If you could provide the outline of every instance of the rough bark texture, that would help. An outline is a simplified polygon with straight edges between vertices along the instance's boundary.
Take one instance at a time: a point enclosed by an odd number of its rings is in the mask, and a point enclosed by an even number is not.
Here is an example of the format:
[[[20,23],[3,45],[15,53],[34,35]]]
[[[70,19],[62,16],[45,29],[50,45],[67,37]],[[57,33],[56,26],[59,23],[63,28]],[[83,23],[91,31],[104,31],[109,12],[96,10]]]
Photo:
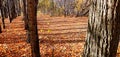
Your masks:
[[[30,37],[30,41],[32,52],[32,57],[40,57],[39,43],[38,35],[37,26],[37,11],[36,13],[37,6],[37,2],[36,1],[38,0],[27,0],[28,6],[27,4],[28,7],[27,12],[28,10],[27,14],[28,12],[28,21],[29,19],[28,24],[29,28],[28,29]]]
[[[90,4],[91,6],[90,0],[83,0],[83,3],[81,4],[81,8],[79,12],[78,11],[76,17],[81,16],[88,16],[89,14],[89,10]]]
[[[84,54],[83,52],[83,57],[115,57],[117,52],[118,43],[119,43],[120,27],[120,0],[91,0],[91,2],[90,0],[91,4],[89,12],[88,28],[86,41],[85,45]]]

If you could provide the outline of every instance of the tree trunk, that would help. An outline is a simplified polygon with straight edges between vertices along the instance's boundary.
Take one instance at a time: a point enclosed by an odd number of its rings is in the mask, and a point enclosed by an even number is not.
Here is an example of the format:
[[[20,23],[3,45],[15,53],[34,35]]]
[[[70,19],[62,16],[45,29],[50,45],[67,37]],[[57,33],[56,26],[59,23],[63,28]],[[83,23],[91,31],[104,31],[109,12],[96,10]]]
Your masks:
[[[1,8],[1,12],[2,22],[3,27],[5,30],[5,23],[4,18],[5,20],[4,16],[4,14],[3,10],[4,12],[3,8]]]
[[[12,3],[13,4],[12,9],[12,14],[13,18],[16,18],[17,16],[16,8],[16,4],[15,0],[13,0]]]
[[[116,55],[119,41],[120,29],[120,0],[90,0],[91,4],[89,12],[90,12],[89,14],[88,27],[87,36],[84,50],[83,55],[83,57],[115,57]]]
[[[8,18],[8,14],[6,13],[8,13],[7,4],[7,0],[4,0],[4,12],[5,18]]]
[[[17,17],[18,16],[20,16],[21,12],[20,13],[21,8],[20,7],[20,0],[14,0],[15,9]]]
[[[1,22],[0,23],[0,33],[2,33]],[[0,1],[0,9],[1,9],[1,0]],[[0,11],[1,11],[1,10],[0,10]]]
[[[21,9],[20,2],[22,1],[19,0],[17,1],[18,5],[17,3],[18,9],[18,16],[22,15],[21,14]]]
[[[91,4],[90,5],[90,0],[83,0],[83,2],[82,2],[80,11],[78,11],[76,17],[83,16],[88,16],[89,12],[89,8]]]
[[[27,14],[28,12],[28,21],[29,19],[28,24],[29,28],[28,29],[30,37],[30,41],[32,52],[32,57],[40,57],[39,43],[38,35],[37,24],[37,11],[36,13],[37,7],[37,0],[27,0],[28,4],[27,6],[28,6],[27,12],[28,10]]]
[[[0,33],[2,33],[1,22],[0,24]]]
[[[11,23],[13,19],[17,17],[17,15],[15,11],[15,7],[14,0],[7,0],[8,6],[7,4],[8,11],[10,22]]]
[[[9,0],[7,0],[7,6],[8,12],[10,23],[11,23],[13,19],[11,11],[11,1]]]
[[[23,18],[25,26],[25,29],[27,33],[25,34],[27,34],[27,38],[26,42],[29,43],[30,43],[30,37],[28,29],[29,28],[28,23],[28,17],[27,8],[28,10],[27,5],[27,0],[23,0],[23,14],[24,18]]]
[[[28,28],[28,20],[27,7],[27,2],[26,4],[27,0],[23,0],[23,12],[24,18],[23,18],[25,25],[25,30],[29,29]]]
[[[1,0],[1,4],[0,2],[1,6],[0,9],[1,11],[2,23],[4,30],[5,28],[5,24],[4,20],[5,18],[4,9],[3,2],[5,1]]]

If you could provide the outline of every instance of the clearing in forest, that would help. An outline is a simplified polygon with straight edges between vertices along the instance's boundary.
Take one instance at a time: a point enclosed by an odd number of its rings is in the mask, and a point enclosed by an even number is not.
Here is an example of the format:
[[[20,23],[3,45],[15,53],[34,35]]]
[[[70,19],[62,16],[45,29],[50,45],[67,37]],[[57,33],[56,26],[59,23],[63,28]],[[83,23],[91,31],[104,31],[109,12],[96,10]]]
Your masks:
[[[51,56],[58,57],[81,57],[79,56],[83,53],[82,52],[84,46],[84,43],[86,35],[87,25],[87,17],[76,17],[78,18],[74,17],[55,17],[43,16],[39,16],[37,20],[38,24],[38,30],[40,42],[40,50],[42,57],[53,57]],[[0,34],[0,57],[24,57],[22,56],[30,57],[31,55],[30,44],[26,43],[26,31],[24,29],[24,23],[22,19],[24,17],[20,16],[15,19],[14,19],[12,23],[11,22],[10,24],[8,19],[5,19],[6,25],[6,29],[2,29],[3,33]]]

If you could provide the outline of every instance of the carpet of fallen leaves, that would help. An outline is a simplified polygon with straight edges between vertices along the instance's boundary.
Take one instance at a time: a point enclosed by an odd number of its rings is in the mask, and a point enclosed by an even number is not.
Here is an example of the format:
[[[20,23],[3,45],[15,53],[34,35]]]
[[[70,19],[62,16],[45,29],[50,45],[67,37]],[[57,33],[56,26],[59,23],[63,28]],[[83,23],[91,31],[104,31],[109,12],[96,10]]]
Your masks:
[[[81,57],[82,52],[83,52],[85,36],[86,36],[87,22],[87,17],[76,17],[78,18],[72,17],[54,17],[44,16],[40,15],[42,16],[38,16],[38,29],[40,44],[40,48],[41,56],[44,57],[54,57],[52,56],[57,57]],[[28,43],[26,43],[26,31],[24,29],[24,23],[22,19],[24,17],[20,16],[15,19],[14,19],[12,23],[11,22],[10,24],[8,19],[5,19],[6,27],[6,29],[2,29],[3,33],[0,34],[0,57],[31,57],[31,53],[30,44]],[[119,54],[120,52],[119,52],[120,50],[118,49],[118,57],[120,56]]]

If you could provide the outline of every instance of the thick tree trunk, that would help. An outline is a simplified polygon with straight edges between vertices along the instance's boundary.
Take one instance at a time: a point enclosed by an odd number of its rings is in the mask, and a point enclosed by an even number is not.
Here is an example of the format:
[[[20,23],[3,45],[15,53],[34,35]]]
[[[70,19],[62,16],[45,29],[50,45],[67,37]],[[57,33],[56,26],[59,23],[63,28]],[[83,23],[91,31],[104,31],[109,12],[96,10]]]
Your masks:
[[[118,43],[119,43],[120,27],[120,0],[91,0],[90,3],[91,1],[90,11],[89,9],[90,13],[89,15],[88,26],[87,37],[84,50],[83,57],[115,57],[117,52]]]
[[[40,57],[39,43],[38,35],[37,24],[37,11],[36,13],[37,6],[37,2],[38,4],[37,0],[27,0],[28,4],[27,6],[28,6],[27,12],[28,10],[27,14],[28,12],[28,21],[29,19],[28,24],[29,28],[28,29],[30,37],[30,41],[32,52],[32,57]]]

